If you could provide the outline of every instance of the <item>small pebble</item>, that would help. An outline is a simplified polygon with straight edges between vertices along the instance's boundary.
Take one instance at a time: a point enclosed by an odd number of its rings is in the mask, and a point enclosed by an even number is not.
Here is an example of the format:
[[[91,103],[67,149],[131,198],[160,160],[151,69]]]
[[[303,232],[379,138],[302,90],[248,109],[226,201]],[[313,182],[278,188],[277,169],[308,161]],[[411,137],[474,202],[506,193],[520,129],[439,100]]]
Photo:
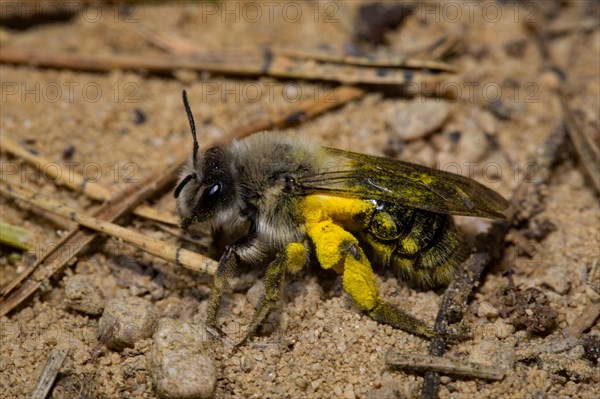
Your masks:
[[[273,367],[269,367],[264,373],[263,375],[263,379],[266,381],[272,382],[273,381],[277,378],[277,374],[274,368]]]
[[[63,150],[62,156],[63,160],[71,160],[73,157],[75,153],[75,149],[74,145],[70,144]]]
[[[315,316],[320,319],[324,319],[325,318],[325,314],[322,308],[320,308],[316,311]]]
[[[461,160],[461,162],[479,162],[486,156],[490,148],[490,144],[488,139],[482,129],[472,120],[468,120],[466,125],[463,130],[460,142],[457,144],[456,155],[457,159]]]
[[[566,268],[554,266],[549,268],[548,268],[542,280],[543,283],[557,293],[561,295],[568,293],[571,287],[569,280],[565,271]]]
[[[85,276],[79,275],[75,275],[67,279],[65,290],[65,301],[68,306],[73,309],[91,315],[101,315],[104,309],[105,301],[102,294],[99,289],[94,286]]]
[[[513,366],[516,356],[513,348],[506,344],[495,341],[494,342],[483,341],[473,346],[470,350],[470,354],[468,357],[468,361],[476,363],[486,364],[492,366],[498,367],[500,369],[509,369]]]
[[[253,368],[253,364],[251,360],[245,356],[242,356],[240,359],[240,369],[245,372],[250,372]]]
[[[508,337],[514,333],[515,331],[515,327],[509,324],[500,321],[496,321],[493,325],[495,336],[499,339],[504,339]]]
[[[479,308],[478,306],[477,314],[479,317],[494,318],[498,316],[499,312],[500,311],[488,302],[487,301],[483,301],[479,303]]]
[[[146,122],[147,118],[146,114],[143,109],[138,108],[133,109],[134,114],[133,121],[135,125],[140,125]]]
[[[512,116],[513,110],[508,104],[500,99],[496,99],[489,103],[489,108],[493,115],[499,120],[504,122],[510,120]]]
[[[345,399],[355,399],[356,397],[352,384],[348,384],[345,389],[343,394]]]
[[[158,396],[162,398],[176,399],[199,398],[213,398],[217,378],[214,360],[206,353],[207,345],[205,330],[199,326],[172,319],[163,318],[158,321],[156,332],[153,337],[154,342],[149,355],[150,361],[150,374]]]
[[[566,352],[566,356],[570,359],[574,360],[583,358],[585,354],[585,349],[583,345],[577,345]]]
[[[392,125],[400,138],[406,141],[411,141],[421,139],[432,133],[440,128],[448,116],[450,107],[447,102],[438,100],[430,100],[418,99],[411,102],[404,107],[395,112]]]
[[[316,390],[318,388],[322,381],[321,379],[319,379],[312,381],[310,384],[313,390]]]
[[[334,387],[334,392],[335,396],[342,396],[343,393],[342,388],[341,386],[336,384]]]
[[[305,390],[308,386],[309,385],[307,381],[304,377],[297,377],[295,380],[295,382],[296,386],[303,390]],[[340,393],[341,395],[341,392]]]
[[[16,315],[16,320],[20,321],[21,322],[26,322],[31,320],[35,318],[35,314],[32,308],[30,307],[26,307],[20,312]]]
[[[593,369],[586,360],[578,359],[570,359],[566,354],[542,353],[538,357],[540,361],[542,369],[552,374],[565,375],[575,381],[587,381],[593,376]]]
[[[396,381],[391,381],[386,383],[385,383],[380,387],[369,392],[366,399],[397,399],[401,398],[401,391],[399,383]]]
[[[249,303],[251,303],[254,308],[256,308],[257,307],[260,300],[265,291],[264,287],[264,283],[262,280],[258,280],[250,289],[248,289],[246,296]]]
[[[536,80],[542,87],[547,89],[554,90],[558,89],[560,85],[560,76],[556,72],[552,71],[544,71]]]
[[[478,112],[476,117],[479,127],[486,133],[492,135],[496,133],[496,120],[493,115],[488,111],[482,110]]]
[[[156,323],[156,314],[152,304],[145,300],[135,297],[115,299],[108,302],[99,321],[99,332],[101,337],[108,337],[107,341],[107,345],[112,348],[117,350],[121,350],[127,347],[133,347],[136,341],[149,337],[153,334]]]

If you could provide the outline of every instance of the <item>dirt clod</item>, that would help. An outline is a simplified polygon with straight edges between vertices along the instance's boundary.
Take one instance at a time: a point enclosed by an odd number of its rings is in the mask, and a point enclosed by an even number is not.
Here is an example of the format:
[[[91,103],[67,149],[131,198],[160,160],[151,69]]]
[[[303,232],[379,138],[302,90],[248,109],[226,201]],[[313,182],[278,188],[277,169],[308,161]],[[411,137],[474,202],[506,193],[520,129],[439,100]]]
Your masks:
[[[65,300],[68,306],[73,309],[91,315],[100,315],[104,309],[105,301],[102,294],[99,289],[94,286],[85,276],[76,275],[69,278],[65,286]]]
[[[199,326],[171,319],[162,318],[158,321],[158,325],[153,338],[154,342],[150,354],[150,374],[157,393],[163,399],[212,398],[216,384],[216,370],[213,359],[206,352],[206,332]]]
[[[514,287],[508,286],[498,292],[498,306],[500,314],[503,318],[509,318],[509,324],[511,324],[518,330],[527,330],[527,332],[534,334],[546,334],[552,331],[556,325],[557,312],[551,307],[545,294],[540,290],[536,288],[529,288],[523,291],[518,287]]]
[[[123,299],[115,299],[108,302],[99,321],[99,331],[101,336],[108,336],[107,346],[117,350],[121,350],[127,347],[133,347],[138,340],[150,337],[154,331],[157,317],[152,304],[140,298],[134,297]],[[108,330],[112,330],[110,334]]]

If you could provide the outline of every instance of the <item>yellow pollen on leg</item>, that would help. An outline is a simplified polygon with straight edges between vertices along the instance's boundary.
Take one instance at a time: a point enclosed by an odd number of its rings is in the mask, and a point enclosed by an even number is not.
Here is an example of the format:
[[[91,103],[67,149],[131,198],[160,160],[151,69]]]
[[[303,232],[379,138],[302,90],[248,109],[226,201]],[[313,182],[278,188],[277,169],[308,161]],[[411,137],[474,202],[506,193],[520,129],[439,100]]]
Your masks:
[[[300,243],[291,243],[286,246],[285,250],[285,254],[288,264],[288,268],[289,272],[294,273],[298,271],[305,265],[307,258],[307,252],[304,244]]]

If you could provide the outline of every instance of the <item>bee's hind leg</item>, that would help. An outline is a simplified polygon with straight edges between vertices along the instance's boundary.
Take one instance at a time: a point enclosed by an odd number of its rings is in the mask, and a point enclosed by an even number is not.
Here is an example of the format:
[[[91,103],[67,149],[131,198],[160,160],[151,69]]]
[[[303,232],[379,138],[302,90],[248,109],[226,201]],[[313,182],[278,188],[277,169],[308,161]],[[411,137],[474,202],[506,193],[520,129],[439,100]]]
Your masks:
[[[349,293],[357,307],[367,311],[370,317],[379,322],[403,330],[412,334],[430,338],[438,335],[431,330],[421,321],[414,317],[397,309],[380,298],[374,273],[368,260],[360,247],[351,243],[348,247],[348,254],[344,262],[344,269],[342,278],[345,291]]]
[[[244,338],[234,348],[238,348],[243,345],[256,334],[264,321],[281,295],[284,285],[286,272],[297,272],[307,263],[308,255],[307,243],[290,243],[279,253],[274,261],[269,264],[264,279],[265,291],[258,304],[252,320]]]
[[[370,263],[354,236],[339,226],[329,221],[324,221],[308,227],[309,234],[315,243],[317,257],[322,267],[327,268],[332,268],[342,275],[343,286],[345,291],[349,294],[358,308],[365,311],[375,320],[381,323],[390,325],[395,328],[401,329],[412,334],[430,338],[438,335],[418,319],[399,310],[384,301],[379,295],[376,279]]]

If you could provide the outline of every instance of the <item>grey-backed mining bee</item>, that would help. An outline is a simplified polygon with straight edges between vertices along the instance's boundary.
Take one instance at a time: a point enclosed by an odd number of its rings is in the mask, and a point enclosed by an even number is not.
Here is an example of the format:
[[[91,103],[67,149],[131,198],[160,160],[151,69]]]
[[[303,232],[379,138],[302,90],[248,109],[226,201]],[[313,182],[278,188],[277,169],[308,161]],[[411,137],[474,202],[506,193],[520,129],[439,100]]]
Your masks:
[[[296,272],[315,259],[324,269],[332,269],[342,276],[343,287],[357,306],[378,321],[420,336],[431,337],[435,335],[424,323],[386,303],[380,296],[369,258],[378,263],[396,268],[405,279],[425,288],[447,284],[460,260],[462,244],[451,215],[463,215],[490,218],[503,218],[502,210],[507,206],[506,200],[496,192],[466,177],[396,160],[324,147],[300,137],[270,132],[258,133],[224,146],[214,146],[200,154],[192,114],[184,91],[183,98],[194,141],[193,154],[175,191],[182,228],[187,229],[203,226],[228,238],[228,244],[220,260],[207,308],[207,323],[215,328],[218,308],[226,282],[239,261],[260,265],[268,263],[265,276],[265,291],[241,345],[254,335],[281,294],[286,274]]]

